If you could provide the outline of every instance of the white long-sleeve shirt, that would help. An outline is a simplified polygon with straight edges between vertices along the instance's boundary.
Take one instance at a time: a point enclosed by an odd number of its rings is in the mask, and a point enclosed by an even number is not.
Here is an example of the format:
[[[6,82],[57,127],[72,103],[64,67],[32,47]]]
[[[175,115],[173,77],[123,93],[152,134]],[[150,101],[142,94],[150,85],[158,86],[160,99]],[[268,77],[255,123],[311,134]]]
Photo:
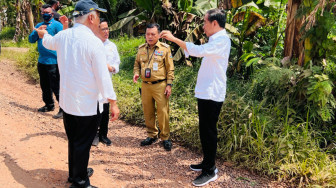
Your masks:
[[[208,43],[201,45],[196,45],[192,43],[186,42],[187,51],[184,52],[187,58],[189,55],[197,57],[203,57],[200,68],[198,74],[196,86],[195,91],[195,97],[201,99],[212,100],[218,102],[222,102],[225,100],[226,90],[226,81],[227,79],[226,74],[231,45],[230,39],[226,33],[225,29],[224,29],[210,36]]]
[[[114,91],[111,78],[108,72],[104,45],[100,39],[96,37],[90,29],[84,25],[76,23],[73,28],[71,28],[62,31],[53,37],[46,33],[43,38],[43,45],[48,49],[57,51],[57,57],[60,76],[60,99],[59,103],[61,107],[66,113],[78,116],[91,116],[97,114],[97,104],[99,95],[100,92],[104,100],[109,99],[116,100],[116,95]],[[102,102],[99,102],[99,111],[102,112],[103,110]]]
[[[109,65],[115,68],[115,71],[111,72],[110,71],[110,75],[115,74],[119,72],[120,59],[116,45],[108,39],[106,39],[104,43],[104,46],[106,50],[107,62]]]

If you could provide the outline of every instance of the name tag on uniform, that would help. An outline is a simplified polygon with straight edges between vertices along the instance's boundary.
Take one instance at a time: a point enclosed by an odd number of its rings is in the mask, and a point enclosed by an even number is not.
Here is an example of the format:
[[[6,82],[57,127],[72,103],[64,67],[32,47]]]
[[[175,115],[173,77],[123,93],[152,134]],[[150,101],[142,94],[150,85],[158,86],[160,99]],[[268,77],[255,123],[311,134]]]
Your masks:
[[[155,62],[153,64],[153,71],[158,71],[158,64],[159,63]]]

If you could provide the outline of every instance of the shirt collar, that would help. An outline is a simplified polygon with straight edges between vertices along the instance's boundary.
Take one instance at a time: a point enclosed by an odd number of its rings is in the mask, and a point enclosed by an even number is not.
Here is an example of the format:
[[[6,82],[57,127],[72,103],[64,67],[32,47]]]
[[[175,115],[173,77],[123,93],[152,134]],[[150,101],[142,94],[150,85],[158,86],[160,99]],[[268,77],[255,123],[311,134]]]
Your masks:
[[[159,47],[160,43],[160,41],[159,41],[153,46],[158,47]],[[148,43],[146,43],[146,48],[149,48],[150,47]]]
[[[80,30],[88,32],[94,35],[94,34],[91,29],[84,25],[79,23],[75,23],[73,27],[74,28],[78,28],[76,27],[80,28]]]
[[[210,41],[214,40],[220,36],[225,35],[226,35],[226,30],[225,29],[221,29],[223,30],[219,31],[211,36],[210,35],[209,41]]]
[[[109,39],[107,39],[102,43],[107,44],[110,42]]]
[[[53,22],[54,20],[54,18],[51,18],[48,22],[44,22],[44,23],[49,24]]]

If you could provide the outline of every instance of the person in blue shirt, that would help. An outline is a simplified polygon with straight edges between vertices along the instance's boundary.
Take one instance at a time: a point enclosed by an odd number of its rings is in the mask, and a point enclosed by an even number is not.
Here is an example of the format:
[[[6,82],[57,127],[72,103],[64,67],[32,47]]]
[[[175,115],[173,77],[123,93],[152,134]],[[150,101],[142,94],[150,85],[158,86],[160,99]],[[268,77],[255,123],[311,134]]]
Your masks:
[[[44,112],[53,111],[55,107],[53,97],[53,92],[58,102],[59,101],[60,79],[58,67],[57,62],[57,56],[56,51],[49,50],[45,48],[42,44],[42,39],[38,37],[38,33],[34,30],[29,36],[29,42],[32,43],[38,42],[38,50],[39,54],[38,63],[38,71],[40,79],[40,84],[42,92],[42,98],[45,105],[37,110],[40,112]],[[53,36],[57,34],[58,32],[63,30],[63,25],[59,22],[54,20],[52,8],[49,6],[43,6],[46,8],[42,8],[42,16],[44,21],[36,25],[35,28],[46,28],[49,34]],[[59,111],[53,118],[63,118],[63,113],[61,107]]]

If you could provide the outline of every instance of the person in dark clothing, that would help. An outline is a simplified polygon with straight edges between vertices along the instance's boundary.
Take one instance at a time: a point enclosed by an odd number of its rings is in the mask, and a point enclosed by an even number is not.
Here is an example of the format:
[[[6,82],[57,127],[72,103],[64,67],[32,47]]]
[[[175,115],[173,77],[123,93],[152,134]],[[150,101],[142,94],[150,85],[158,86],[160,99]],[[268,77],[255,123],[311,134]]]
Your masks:
[[[60,83],[60,79],[59,72],[57,62],[57,56],[56,51],[49,50],[45,48],[42,44],[42,39],[38,35],[37,31],[33,31],[29,36],[29,42],[32,43],[38,42],[38,49],[39,53],[38,64],[38,71],[40,78],[40,84],[42,91],[42,97],[45,105],[37,110],[40,112],[46,112],[54,110],[54,101],[52,96],[53,92],[58,102],[59,100]],[[52,35],[56,35],[58,32],[63,30],[63,27],[61,23],[54,20],[52,10],[49,6],[43,6],[42,9],[42,16],[44,20],[43,22],[37,24],[35,28],[45,28]],[[62,118],[62,110],[60,109],[58,113],[53,118]],[[48,7],[44,9],[43,7]]]
[[[59,1],[55,0],[50,0],[48,3],[51,7],[53,11],[54,17],[55,20],[58,21],[59,21],[60,15],[57,11],[60,10],[61,6]]]

